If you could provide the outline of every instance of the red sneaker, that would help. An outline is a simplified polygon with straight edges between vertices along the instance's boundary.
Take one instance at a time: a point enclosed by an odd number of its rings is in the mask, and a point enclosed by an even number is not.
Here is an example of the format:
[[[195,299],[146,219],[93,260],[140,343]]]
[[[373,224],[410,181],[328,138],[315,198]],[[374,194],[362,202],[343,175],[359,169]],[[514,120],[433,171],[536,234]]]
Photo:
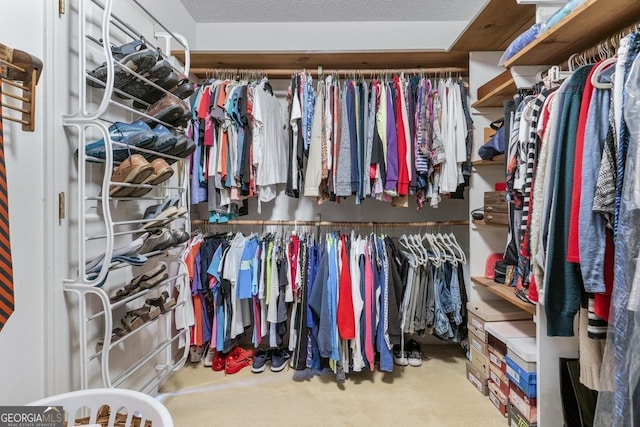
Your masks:
[[[225,374],[234,374],[238,372],[244,368],[252,365],[254,352],[251,350],[245,350],[240,347],[236,347],[230,352],[229,352],[225,361]]]
[[[226,358],[229,356],[222,356],[221,353],[216,350],[210,350],[215,352],[214,357],[213,357],[211,366],[212,370],[217,371],[221,371],[225,370]]]

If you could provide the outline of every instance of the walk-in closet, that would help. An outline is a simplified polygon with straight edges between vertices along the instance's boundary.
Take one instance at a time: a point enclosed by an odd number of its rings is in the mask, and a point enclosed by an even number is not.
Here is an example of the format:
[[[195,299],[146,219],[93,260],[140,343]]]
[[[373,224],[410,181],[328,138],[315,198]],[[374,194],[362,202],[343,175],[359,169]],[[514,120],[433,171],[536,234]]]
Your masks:
[[[639,303],[638,240],[640,105],[640,3],[635,0],[474,0],[389,2],[353,0],[343,2],[180,0],[5,0],[0,25],[0,425],[193,427],[218,425],[355,426],[634,426],[640,422],[637,321]]]

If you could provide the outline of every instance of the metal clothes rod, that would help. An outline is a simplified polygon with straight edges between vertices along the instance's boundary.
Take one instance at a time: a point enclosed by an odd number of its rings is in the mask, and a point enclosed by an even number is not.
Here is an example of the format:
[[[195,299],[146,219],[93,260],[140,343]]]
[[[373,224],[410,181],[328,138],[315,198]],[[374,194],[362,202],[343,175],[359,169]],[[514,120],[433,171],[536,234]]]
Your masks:
[[[452,74],[467,73],[468,69],[464,67],[439,67],[435,68],[417,68],[395,69],[370,68],[354,69],[328,69],[320,70],[321,74],[325,76],[334,74],[341,75],[349,75],[353,74],[358,75],[364,74],[368,75],[383,74],[396,74],[400,73],[413,74]],[[192,68],[191,72],[198,75],[233,74],[243,74],[258,73],[273,78],[287,78],[296,73],[303,71],[303,68],[277,69],[252,69],[210,68]],[[318,76],[319,70],[315,69],[306,69],[306,72],[314,76]]]
[[[211,223],[205,220],[192,220],[191,225],[219,225],[223,226],[230,225],[254,225],[311,226],[331,226],[335,225],[350,226],[367,226],[372,227],[376,226],[387,227],[416,227],[439,226],[462,226],[471,224],[468,220],[452,221],[436,221],[414,222],[364,222],[342,221],[318,221],[272,220],[233,220],[223,223]]]

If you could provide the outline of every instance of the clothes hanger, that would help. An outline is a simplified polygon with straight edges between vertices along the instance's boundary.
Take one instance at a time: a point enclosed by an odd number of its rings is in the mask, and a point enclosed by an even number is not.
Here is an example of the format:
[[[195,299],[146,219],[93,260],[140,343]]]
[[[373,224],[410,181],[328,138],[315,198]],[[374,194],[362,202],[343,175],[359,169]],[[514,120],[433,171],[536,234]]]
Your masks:
[[[440,267],[442,263],[442,257],[440,248],[434,242],[434,235],[429,231],[423,236],[423,240],[427,240],[430,248],[434,254],[434,257],[430,258],[433,263],[435,267]]]
[[[415,252],[417,255],[417,260],[419,265],[425,265],[426,261],[423,251],[423,247],[421,243],[416,237],[416,235],[412,234],[408,236],[409,243],[413,246],[414,250],[415,248]]]
[[[467,262],[466,253],[465,255],[464,251],[458,242],[456,237],[454,233],[450,233],[450,237],[453,241],[453,243],[459,252],[461,256],[460,262],[464,264],[468,263]]]

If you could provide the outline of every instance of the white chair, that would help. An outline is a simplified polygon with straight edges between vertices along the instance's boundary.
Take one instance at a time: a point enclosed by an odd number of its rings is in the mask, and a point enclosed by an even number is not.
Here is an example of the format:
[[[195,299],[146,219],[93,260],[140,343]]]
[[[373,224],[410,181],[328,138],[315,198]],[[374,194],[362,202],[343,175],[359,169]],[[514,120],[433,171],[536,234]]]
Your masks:
[[[75,391],[61,394],[45,398],[28,404],[28,406],[62,406],[67,415],[68,426],[74,426],[77,413],[79,408],[89,408],[89,425],[94,426],[101,426],[97,422],[97,413],[104,404],[110,408],[108,427],[114,427],[117,413],[127,411],[125,427],[131,427],[133,415],[141,418],[140,427],[144,427],[147,420],[151,421],[153,427],[174,427],[172,418],[166,407],[160,402],[148,395],[137,391],[122,389],[103,388]]]

